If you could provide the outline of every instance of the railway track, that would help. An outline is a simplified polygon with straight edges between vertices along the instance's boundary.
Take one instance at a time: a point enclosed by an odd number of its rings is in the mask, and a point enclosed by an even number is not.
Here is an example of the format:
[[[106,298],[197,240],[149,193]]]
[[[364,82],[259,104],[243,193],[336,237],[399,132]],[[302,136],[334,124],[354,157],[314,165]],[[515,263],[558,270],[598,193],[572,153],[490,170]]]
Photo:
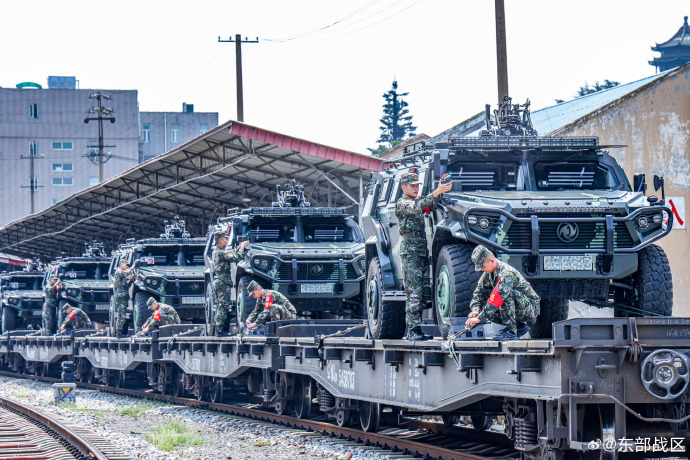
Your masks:
[[[0,459],[43,459],[120,460],[131,459],[127,455],[108,441],[88,430],[79,427],[59,417],[42,413],[33,408],[8,398],[0,398]]]
[[[504,436],[497,433],[479,433],[471,429],[456,427],[445,427],[443,424],[413,419],[396,419],[394,426],[383,426],[376,434],[345,426],[341,427],[319,419],[302,419],[261,409],[254,404],[244,402],[232,403],[216,403],[187,398],[176,397],[145,390],[119,388],[97,384],[77,382],[78,387],[133,397],[172,403],[189,407],[215,411],[319,434],[330,437],[344,443],[350,443],[378,448],[399,455],[406,455],[428,459],[460,460],[515,459],[519,454],[506,443]],[[18,378],[32,379],[52,383],[61,381],[55,378],[0,371],[0,375]]]

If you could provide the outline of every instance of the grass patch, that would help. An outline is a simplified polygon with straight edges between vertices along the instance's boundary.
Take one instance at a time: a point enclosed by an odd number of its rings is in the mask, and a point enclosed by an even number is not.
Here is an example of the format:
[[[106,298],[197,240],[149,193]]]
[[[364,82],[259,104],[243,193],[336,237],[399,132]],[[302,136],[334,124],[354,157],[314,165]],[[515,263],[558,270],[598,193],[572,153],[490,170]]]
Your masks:
[[[14,393],[14,396],[20,398],[27,398],[29,397],[27,393],[19,391],[19,392]]]
[[[271,443],[266,441],[258,441],[254,443],[253,442],[253,446],[263,447],[267,446],[271,446]]]
[[[119,414],[132,417],[136,417],[141,413],[146,411],[150,408],[149,407],[138,405],[133,405],[120,409],[118,412]]]
[[[164,451],[171,451],[177,447],[186,446],[198,446],[203,444],[203,439],[195,433],[191,433],[185,422],[181,420],[174,419],[159,425],[153,433],[143,435],[144,439],[153,444],[160,449]]]

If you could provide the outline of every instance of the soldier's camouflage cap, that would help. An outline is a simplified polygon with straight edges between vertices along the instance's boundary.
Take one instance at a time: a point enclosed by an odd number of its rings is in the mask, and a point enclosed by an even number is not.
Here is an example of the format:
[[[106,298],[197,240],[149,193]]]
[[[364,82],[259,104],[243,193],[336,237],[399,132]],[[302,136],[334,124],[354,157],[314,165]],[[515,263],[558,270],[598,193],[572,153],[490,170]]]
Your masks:
[[[215,231],[213,235],[214,235],[215,241],[219,240],[221,238],[226,237],[228,236],[226,231],[220,230],[216,230],[218,231]]]
[[[250,294],[252,294],[255,289],[261,287],[255,280],[252,280],[249,284],[247,288],[247,292]]]
[[[63,306],[63,311],[66,312],[67,312],[68,308],[71,308],[72,306],[71,304],[67,303]]]
[[[483,268],[483,264],[486,258],[490,255],[490,251],[482,245],[478,245],[473,251],[471,257],[472,262],[475,264],[475,270],[480,272]]]
[[[154,304],[152,303],[157,302],[155,298],[150,296],[146,303],[147,307],[151,308],[150,307]]]
[[[419,175],[416,173],[406,173],[402,175],[401,180],[401,184],[405,184],[405,183],[413,185],[416,184],[422,184],[419,180]]]

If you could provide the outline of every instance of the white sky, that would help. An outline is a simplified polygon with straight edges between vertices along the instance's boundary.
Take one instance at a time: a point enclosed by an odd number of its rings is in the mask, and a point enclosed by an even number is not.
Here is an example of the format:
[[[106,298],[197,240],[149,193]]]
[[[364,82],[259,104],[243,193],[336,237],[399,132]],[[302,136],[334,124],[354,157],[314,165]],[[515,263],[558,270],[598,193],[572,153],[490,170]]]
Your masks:
[[[217,43],[238,33],[261,43],[243,45],[245,123],[364,154],[378,139],[384,93],[396,77],[401,92],[409,92],[407,99],[417,132],[434,135],[483,110],[485,103],[497,103],[494,2],[449,0],[239,1],[58,1],[40,1],[5,3],[2,8],[3,26],[0,31],[0,86],[11,87],[20,82],[34,81],[46,86],[48,75],[77,76],[81,88],[138,89],[141,111],[180,111],[183,102],[194,103],[196,111],[219,112],[220,123],[236,118],[234,43]],[[608,79],[626,83],[654,74],[651,46],[671,38],[690,11],[687,0],[608,0],[568,2],[552,0],[506,0],[510,93],[518,103],[529,97],[535,110],[553,104],[554,98],[570,99],[582,84]],[[265,40],[297,36],[295,40],[277,42]],[[338,24],[316,33],[310,33],[342,19]]]

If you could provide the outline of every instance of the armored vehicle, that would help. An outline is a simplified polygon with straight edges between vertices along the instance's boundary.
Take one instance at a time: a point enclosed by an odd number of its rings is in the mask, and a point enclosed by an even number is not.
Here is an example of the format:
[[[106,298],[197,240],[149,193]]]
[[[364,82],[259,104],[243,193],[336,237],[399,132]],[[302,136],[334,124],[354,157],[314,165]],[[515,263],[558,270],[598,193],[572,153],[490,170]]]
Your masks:
[[[420,196],[430,194],[443,174],[448,174],[453,185],[451,192],[445,194],[437,212],[428,214],[427,240],[431,263],[433,315],[437,324],[444,325],[468,314],[471,297],[481,272],[475,272],[469,256],[478,243],[487,246],[503,261],[518,269],[530,282],[542,299],[540,317],[531,332],[532,337],[550,336],[552,322],[567,318],[569,299],[580,300],[599,307],[614,307],[616,316],[672,315],[672,284],[669,263],[663,249],[652,243],[667,235],[673,225],[670,209],[664,206],[663,178],[654,177],[655,189],[662,189],[662,199],[646,195],[645,175],[636,175],[632,188],[620,164],[602,148],[596,137],[539,137],[530,123],[529,104],[513,105],[508,97],[492,115],[487,105],[486,128],[478,137],[452,138],[447,142],[425,147],[417,153],[384,164],[382,171],[372,177],[362,215],[362,225],[367,244],[367,310],[371,334],[378,338],[399,338],[404,332],[404,293],[399,250],[400,234],[394,206],[401,195],[400,180],[403,173],[419,172]]]
[[[45,273],[36,266],[27,264],[25,270],[0,274],[0,297],[2,305],[2,332],[20,329],[41,328],[43,298],[42,283]]]
[[[116,250],[109,272],[112,293],[112,278],[120,263],[124,261],[131,265],[135,260],[139,260],[135,278],[130,289],[133,317],[136,327],[140,328],[151,314],[145,302],[152,296],[158,300],[174,307],[183,321],[192,322],[204,322],[204,249],[206,238],[192,238],[186,228],[185,221],[176,216],[170,222],[164,221],[165,231],[157,238],[148,238],[137,241],[130,240]]]
[[[79,257],[72,257],[60,258],[51,263],[46,272],[43,283],[44,288],[49,282],[50,276],[56,275],[61,279],[63,287],[59,293],[58,321],[61,323],[64,315],[63,306],[68,303],[85,311],[92,321],[104,323],[108,321],[109,311],[109,301],[110,295],[109,291],[108,270],[111,260],[104,251],[102,242],[85,243],[85,253]]]
[[[237,312],[236,320],[240,329],[255,306],[255,299],[248,294],[246,288],[253,279],[265,288],[276,290],[288,297],[300,316],[315,318],[356,317],[362,314],[361,290],[365,275],[364,242],[360,228],[355,221],[344,209],[329,207],[311,207],[304,195],[303,187],[290,180],[285,188],[277,187],[277,201],[270,207],[255,207],[243,210],[231,209],[225,217],[219,219],[215,231],[222,230],[228,233],[228,248],[233,248],[246,239],[250,242],[243,260],[233,266],[232,278],[236,289]],[[205,253],[207,272],[206,286],[207,306],[207,324],[213,324],[214,302],[212,287],[214,270],[212,258],[214,239],[212,235],[208,241]]]

